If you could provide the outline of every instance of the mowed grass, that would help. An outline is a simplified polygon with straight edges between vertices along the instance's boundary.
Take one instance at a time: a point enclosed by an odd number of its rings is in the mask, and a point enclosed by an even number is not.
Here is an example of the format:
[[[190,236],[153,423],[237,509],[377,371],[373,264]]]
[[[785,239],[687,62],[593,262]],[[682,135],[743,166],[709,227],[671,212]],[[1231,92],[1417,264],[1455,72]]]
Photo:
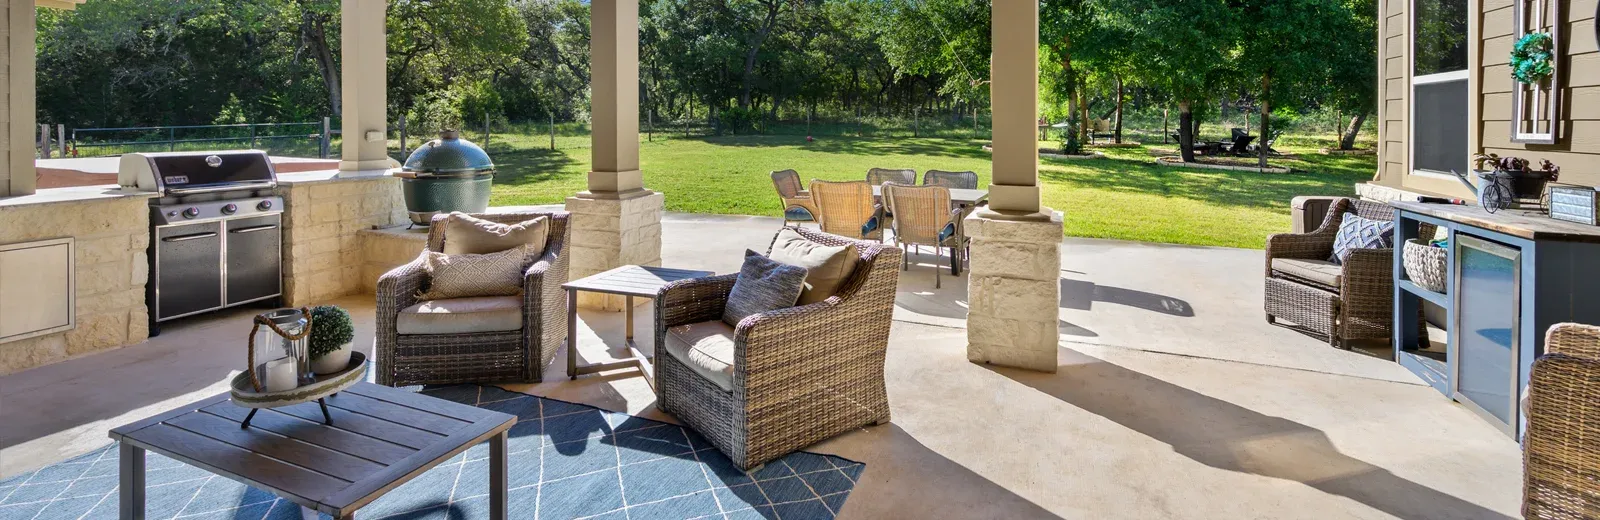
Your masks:
[[[1198,245],[1261,248],[1267,235],[1290,229],[1290,199],[1300,195],[1353,195],[1353,184],[1370,179],[1376,163],[1372,156],[1334,157],[1316,153],[1329,142],[1307,138],[1285,141],[1277,147],[1292,156],[1274,159],[1274,165],[1292,167],[1295,173],[1273,174],[1155,166],[1153,157],[1172,153],[1171,146],[1153,145],[1139,148],[1103,149],[1107,159],[1071,161],[1043,159],[1040,166],[1044,205],[1065,213],[1065,235],[1072,236]],[[948,138],[864,138],[827,136],[808,143],[803,136],[754,135],[699,138],[657,138],[639,145],[646,187],[664,193],[668,211],[777,216],[781,209],[768,173],[773,170],[796,169],[804,179],[857,180],[871,167],[976,171],[985,188],[993,175],[989,154],[982,150],[983,141]],[[584,189],[591,154],[584,136],[560,136],[557,151],[547,150],[549,136],[496,136],[490,151],[499,167],[492,200],[493,205],[552,204]]]

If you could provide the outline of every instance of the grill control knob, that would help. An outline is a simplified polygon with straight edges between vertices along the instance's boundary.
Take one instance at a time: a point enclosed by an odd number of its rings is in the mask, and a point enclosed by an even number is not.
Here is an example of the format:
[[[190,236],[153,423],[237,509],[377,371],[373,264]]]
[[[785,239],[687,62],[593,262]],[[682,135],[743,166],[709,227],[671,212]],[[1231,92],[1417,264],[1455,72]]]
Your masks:
[[[261,200],[256,206],[257,209],[261,211],[267,211],[273,209],[273,204],[271,200]]]
[[[199,209],[195,207],[191,207],[183,210],[182,214],[185,218],[192,219],[198,217],[200,213]]]
[[[221,208],[221,213],[229,215],[236,213],[238,210],[238,205],[230,203]]]

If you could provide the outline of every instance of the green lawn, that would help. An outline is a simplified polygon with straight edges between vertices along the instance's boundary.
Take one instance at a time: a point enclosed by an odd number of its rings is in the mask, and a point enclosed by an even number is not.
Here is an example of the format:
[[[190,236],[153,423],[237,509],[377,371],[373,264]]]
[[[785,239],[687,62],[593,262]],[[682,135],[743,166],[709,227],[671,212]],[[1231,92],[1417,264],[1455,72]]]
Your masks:
[[[1163,154],[1160,144],[1140,148],[1103,150],[1109,158],[1089,161],[1041,160],[1044,204],[1065,213],[1065,235],[1168,243],[1261,248],[1267,234],[1289,230],[1289,200],[1298,195],[1351,195],[1355,183],[1370,179],[1376,163],[1372,156],[1334,157],[1319,155],[1316,149],[1329,143],[1308,138],[1286,139],[1278,148],[1296,157],[1280,159],[1274,164],[1295,168],[1292,174],[1266,174],[1154,166],[1152,157]],[[668,211],[777,216],[781,209],[767,172],[792,167],[806,179],[858,180],[872,167],[978,171],[983,186],[990,182],[991,162],[980,141],[948,138],[863,138],[826,136],[808,144],[802,136],[757,135],[702,138],[661,138],[640,145],[646,187],[664,193]],[[583,188],[590,155],[586,135],[559,136],[556,151],[548,150],[548,135],[495,135],[490,151],[499,167],[492,204],[505,205],[558,203]]]

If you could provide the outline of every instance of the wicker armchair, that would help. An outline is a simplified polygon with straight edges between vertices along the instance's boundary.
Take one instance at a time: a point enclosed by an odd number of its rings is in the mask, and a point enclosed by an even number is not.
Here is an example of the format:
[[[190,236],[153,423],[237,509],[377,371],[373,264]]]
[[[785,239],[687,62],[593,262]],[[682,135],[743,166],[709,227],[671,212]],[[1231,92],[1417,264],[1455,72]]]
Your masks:
[[[817,211],[809,192],[803,188],[799,175],[795,170],[788,169],[770,172],[772,179],[784,208],[783,213],[785,227],[794,222],[816,222]]]
[[[819,226],[823,232],[854,238],[882,240],[884,212],[881,205],[875,202],[871,186],[867,182],[857,181],[837,182],[813,180],[810,185],[810,191],[816,208]]]
[[[929,170],[924,173],[923,186],[942,186],[952,189],[969,189],[974,190],[978,188],[978,175],[971,171],[953,171]]]
[[[922,246],[933,246],[937,256],[943,248],[950,248],[953,261],[959,266],[967,244],[963,222],[967,209],[952,205],[949,188],[941,186],[910,186],[890,182],[883,185],[883,197],[889,210],[898,216],[891,222],[895,243],[903,248],[907,244]],[[936,288],[942,287],[939,265],[935,265],[935,275]],[[909,269],[908,256],[903,255],[903,269]]]
[[[860,254],[854,269],[837,294],[821,302],[747,316],[732,332],[734,345],[730,356],[731,390],[702,375],[668,351],[656,357],[658,405],[700,433],[742,469],[749,470],[801,448],[866,425],[887,423],[890,417],[885,384],[884,363],[893,310],[901,250],[876,242],[855,240],[796,227],[806,239],[831,246],[854,245]],[[666,345],[669,328],[707,322],[725,328],[720,319],[737,274],[677,281],[661,289],[656,314],[655,345]]]
[[[912,169],[894,169],[872,168],[867,171],[866,180],[871,186],[880,186],[886,182],[893,182],[904,184],[912,185],[916,184],[916,171]]]
[[[421,302],[415,296],[429,284],[421,258],[384,274],[378,281],[376,315],[376,366],[378,383],[390,386],[479,382],[540,382],[543,370],[553,359],[566,335],[565,295],[561,287],[568,279],[569,256],[564,248],[570,239],[569,218],[567,212],[474,214],[479,218],[504,223],[515,223],[543,216],[550,217],[547,245],[543,255],[525,267],[521,304],[522,324],[520,330],[429,334],[400,334],[396,326],[400,312]],[[427,249],[441,252],[446,238],[443,221],[448,215],[436,215],[429,233]]]
[[[1600,353],[1600,327],[1570,323],[1553,325],[1547,332],[1544,355],[1533,363],[1525,399],[1526,429],[1523,441],[1524,461],[1524,499],[1522,513],[1529,520],[1572,520],[1600,518]]]
[[[1265,312],[1268,323],[1275,323],[1278,317],[1295,323],[1297,329],[1326,339],[1332,345],[1343,349],[1351,339],[1385,339],[1391,336],[1393,317],[1393,249],[1357,249],[1341,264],[1332,264],[1333,245],[1345,212],[1372,219],[1394,221],[1394,210],[1384,203],[1343,198],[1333,203],[1319,228],[1311,232],[1276,234],[1268,238],[1266,248]],[[1432,236],[1433,227],[1424,225],[1422,236]]]

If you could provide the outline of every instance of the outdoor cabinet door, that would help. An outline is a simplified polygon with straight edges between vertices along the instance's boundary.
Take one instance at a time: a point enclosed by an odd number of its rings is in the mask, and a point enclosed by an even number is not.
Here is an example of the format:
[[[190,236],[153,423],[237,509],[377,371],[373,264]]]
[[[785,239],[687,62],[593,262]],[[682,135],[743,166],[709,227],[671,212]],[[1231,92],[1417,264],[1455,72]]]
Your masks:
[[[154,243],[156,253],[157,319],[160,320],[216,308],[222,305],[222,273],[220,267],[222,249],[221,222],[158,227]]]
[[[267,216],[227,221],[227,249],[226,253],[227,271],[227,304],[232,305],[272,297],[281,293],[281,215]]]

